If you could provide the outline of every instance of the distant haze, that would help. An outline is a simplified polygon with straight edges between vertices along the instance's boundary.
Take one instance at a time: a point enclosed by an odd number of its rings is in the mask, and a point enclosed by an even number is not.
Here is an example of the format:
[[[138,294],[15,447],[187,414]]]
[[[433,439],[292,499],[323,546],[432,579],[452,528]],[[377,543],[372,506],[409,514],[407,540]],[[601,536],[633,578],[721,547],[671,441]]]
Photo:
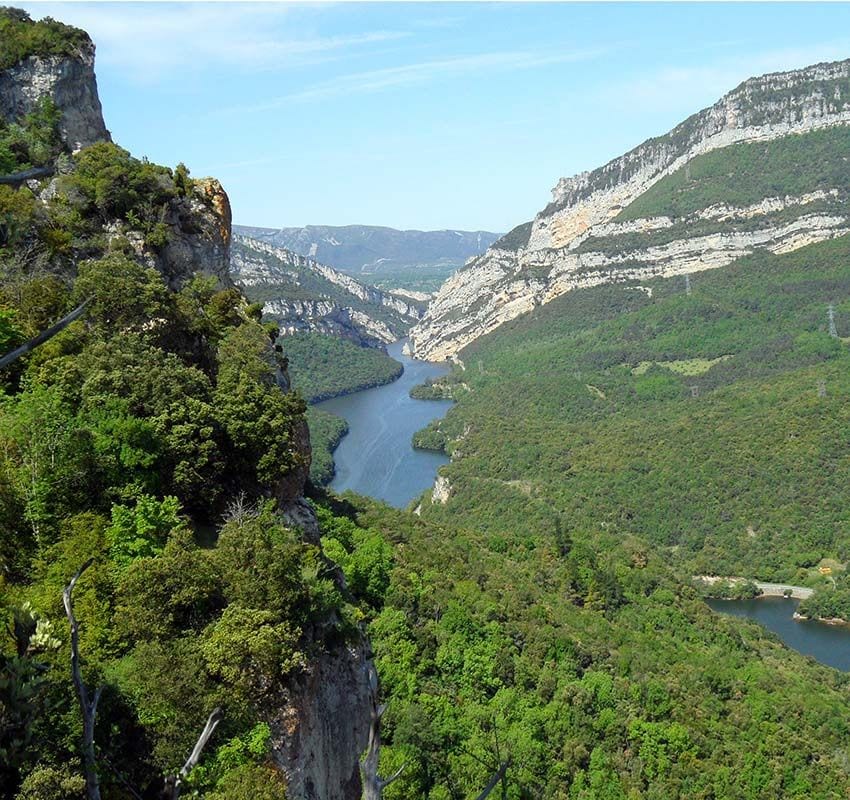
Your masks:
[[[338,269],[352,273],[376,275],[401,268],[459,267],[468,259],[485,251],[502,234],[486,231],[441,230],[437,231],[398,230],[386,227],[354,225],[348,226],[313,226],[273,229],[236,225],[234,231],[287,249]]]

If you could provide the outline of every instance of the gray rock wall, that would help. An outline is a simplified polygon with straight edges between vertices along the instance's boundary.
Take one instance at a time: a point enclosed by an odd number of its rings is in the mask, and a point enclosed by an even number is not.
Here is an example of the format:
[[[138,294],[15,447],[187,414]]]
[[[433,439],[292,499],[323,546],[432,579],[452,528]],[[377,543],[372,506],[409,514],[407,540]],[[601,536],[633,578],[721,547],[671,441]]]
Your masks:
[[[60,129],[63,141],[73,151],[100,141],[111,140],[103,118],[94,69],[94,45],[80,52],[78,56],[29,57],[13,67],[0,73],[0,116],[8,122],[19,118],[32,111],[42,97],[50,95],[62,114]]]

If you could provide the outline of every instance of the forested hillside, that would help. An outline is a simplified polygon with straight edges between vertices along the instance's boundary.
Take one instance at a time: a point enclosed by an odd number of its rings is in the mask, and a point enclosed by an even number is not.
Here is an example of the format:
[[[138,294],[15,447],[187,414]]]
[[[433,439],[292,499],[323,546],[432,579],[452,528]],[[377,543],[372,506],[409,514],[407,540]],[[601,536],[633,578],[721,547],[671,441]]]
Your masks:
[[[850,236],[781,255],[761,253],[720,271],[652,281],[640,286],[599,287],[573,292],[512,323],[461,353],[465,368],[454,375],[473,389],[458,394],[459,404],[440,425],[449,450],[460,452],[444,473],[457,492],[445,508],[435,506],[428,513],[444,518],[475,509],[486,529],[505,530],[534,518],[541,527],[638,535],[662,549],[683,574],[719,574],[827,585],[815,569],[823,559],[847,562],[848,463],[843,448],[846,440],[850,320]]]
[[[261,311],[233,287],[229,274],[230,219],[227,197],[214,180],[193,180],[183,164],[172,170],[139,160],[105,140],[72,154],[61,133],[61,115],[49,93],[53,64],[35,61],[46,77],[38,112],[0,126],[2,173],[44,164],[47,176],[0,184],[0,350],[4,354],[32,339],[77,308],[75,321],[3,369],[0,408],[0,616],[4,633],[0,650],[0,795],[7,798],[160,797],[166,777],[179,774],[213,709],[220,720],[202,763],[184,782],[184,791],[212,798],[280,798],[289,784],[342,774],[328,797],[338,797],[345,781],[359,782],[357,760],[369,727],[358,600],[321,550],[315,518],[302,507],[298,527],[287,521],[286,510],[298,505],[310,461],[302,397],[291,389],[275,327],[259,323]],[[295,689],[295,677],[327,672],[354,687],[338,706],[319,709],[334,718],[334,740],[295,745],[280,731],[298,731],[311,702],[308,691]],[[2,12],[0,34],[33,45],[19,54],[40,53],[57,26],[30,22],[22,12]],[[66,36],[71,60],[89,57],[86,35]],[[75,652],[80,682],[72,681],[71,611],[80,625]],[[330,746],[338,764],[323,756]]]
[[[452,452],[439,497],[425,495],[418,516],[355,497],[335,497],[309,485],[311,458],[304,401],[349,385],[364,371],[393,371],[386,360],[308,335],[286,338],[233,283],[228,195],[216,181],[140,160],[106,139],[102,119],[88,127],[102,138],[76,152],[55,87],[57,70],[94,59],[88,37],[0,10],[0,37],[14,35],[16,59],[32,56],[44,93],[31,110],[0,127],[0,357],[28,344],[0,373],[0,796],[9,800],[117,800],[198,797],[214,800],[360,800],[363,774],[386,800],[465,800],[495,786],[510,800],[835,799],[850,795],[850,680],[786,649],[756,625],[712,614],[689,585],[691,572],[716,570],[810,581],[820,560],[846,561],[848,344],[850,236],[776,255],[762,250],[722,270],[577,290],[525,315],[464,350],[446,389],[458,402],[429,439]],[[328,439],[341,433],[330,419],[318,418]]]

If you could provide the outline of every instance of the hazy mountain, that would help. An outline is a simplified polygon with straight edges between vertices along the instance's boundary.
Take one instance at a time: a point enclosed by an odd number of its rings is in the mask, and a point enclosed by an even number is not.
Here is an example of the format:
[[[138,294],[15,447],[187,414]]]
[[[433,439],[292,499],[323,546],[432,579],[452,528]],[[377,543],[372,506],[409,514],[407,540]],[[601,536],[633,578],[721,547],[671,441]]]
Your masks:
[[[234,232],[281,247],[350,273],[380,273],[391,269],[417,267],[459,267],[468,259],[484,252],[501,234],[484,231],[441,230],[437,231],[399,230],[387,227],[356,225],[338,227],[310,225],[300,228],[269,229],[234,225]]]

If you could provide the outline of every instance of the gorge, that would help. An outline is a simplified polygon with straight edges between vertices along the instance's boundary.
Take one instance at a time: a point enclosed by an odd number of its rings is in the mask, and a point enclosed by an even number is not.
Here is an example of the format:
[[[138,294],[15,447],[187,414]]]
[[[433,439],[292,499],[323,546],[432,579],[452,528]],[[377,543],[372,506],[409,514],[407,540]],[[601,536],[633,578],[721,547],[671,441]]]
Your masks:
[[[478,254],[478,238],[445,231],[474,256],[426,305],[419,293],[372,285],[313,258],[337,233],[311,226],[281,232],[308,254],[233,231],[230,198],[219,181],[136,157],[113,142],[102,117],[90,37],[79,29],[0,8],[0,176],[37,175],[0,182],[0,355],[36,339],[74,308],[86,313],[2,371],[0,385],[0,796],[5,800],[154,800],[177,792],[213,800],[360,800],[366,783],[396,800],[464,800],[499,788],[510,800],[832,799],[850,794],[850,685],[846,674],[798,654],[760,627],[710,609],[689,579],[693,575],[740,575],[810,587],[812,614],[850,612],[847,510],[850,506],[850,290],[848,61],[750,79],[713,106],[605,166],[559,183],[549,207]],[[343,434],[325,408],[347,416],[335,485],[318,456]],[[313,127],[310,134],[346,149],[349,130]],[[407,51],[386,30],[367,44]],[[428,422],[417,441],[439,449],[413,453],[410,436]],[[846,631],[834,628],[825,647],[842,647]],[[420,360],[401,355],[406,332]],[[266,182],[257,191],[305,190]],[[343,46],[328,36],[321,52]]]

